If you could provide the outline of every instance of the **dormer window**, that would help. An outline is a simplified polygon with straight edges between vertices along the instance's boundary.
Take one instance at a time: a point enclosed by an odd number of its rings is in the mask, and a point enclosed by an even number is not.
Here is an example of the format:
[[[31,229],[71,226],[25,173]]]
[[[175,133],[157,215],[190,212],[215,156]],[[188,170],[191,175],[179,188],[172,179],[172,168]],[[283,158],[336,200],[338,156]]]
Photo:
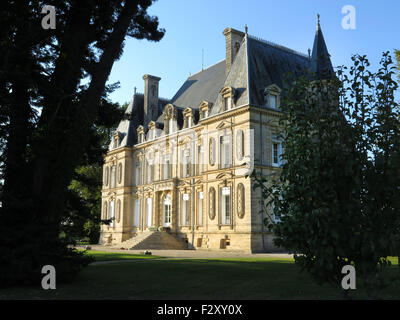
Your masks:
[[[163,116],[164,118],[164,129],[166,133],[166,134],[170,134],[174,132],[176,127],[175,113],[174,106],[171,104],[167,104],[164,108]]]
[[[173,133],[174,131],[174,125],[173,125],[174,123],[172,118],[168,120],[168,127],[169,133]]]
[[[193,110],[191,108],[187,108],[183,111],[184,121],[184,128],[189,128],[193,126]]]
[[[113,149],[117,148],[118,147],[119,147],[120,140],[119,136],[119,132],[117,131],[115,131],[113,135]]]
[[[143,143],[145,140],[144,130],[143,126],[139,126],[137,130],[138,142],[139,143]]]
[[[280,107],[280,94],[281,90],[278,86],[274,85],[271,85],[264,89],[264,101],[267,107],[270,108],[275,109],[279,109]]]
[[[148,136],[149,140],[152,140],[156,138],[156,126],[154,121],[151,121],[149,124],[149,131]]]
[[[229,97],[225,97],[224,100],[224,111],[230,110],[231,108],[231,98]]]
[[[230,87],[231,86],[227,86],[223,88],[220,93],[221,93],[222,99],[222,111],[227,111],[231,109],[232,109],[233,103],[233,99],[235,92],[234,88]]]
[[[275,94],[269,94],[268,99],[268,103],[270,108],[277,108],[277,102],[278,96]]]
[[[207,101],[202,101],[198,108],[200,116],[200,120],[201,120],[208,117],[209,110],[211,109],[212,103],[211,103]]]

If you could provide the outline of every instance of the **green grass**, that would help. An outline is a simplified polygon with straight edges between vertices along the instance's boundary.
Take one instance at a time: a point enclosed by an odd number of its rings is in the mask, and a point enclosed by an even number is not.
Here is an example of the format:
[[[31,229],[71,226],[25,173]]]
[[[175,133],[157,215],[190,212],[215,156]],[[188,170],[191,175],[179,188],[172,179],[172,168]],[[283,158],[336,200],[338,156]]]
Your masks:
[[[299,273],[298,267],[294,264],[293,259],[275,258],[251,258],[241,259],[237,258],[213,259],[162,259],[158,257],[94,251],[88,251],[97,261],[126,260],[109,263],[93,264],[81,272],[73,283],[63,284],[58,284],[56,290],[43,290],[39,288],[13,288],[5,290],[0,290],[0,299],[182,299],[186,300],[193,299],[290,299],[340,299],[340,293],[327,286],[318,286],[306,273]],[[382,298],[389,299],[400,299],[400,286],[393,285],[386,290]],[[397,272],[397,265],[393,265],[385,271],[385,278],[394,277]],[[365,294],[362,289],[357,289],[351,293],[356,298],[366,299]],[[397,263],[397,259],[393,259],[393,263]]]

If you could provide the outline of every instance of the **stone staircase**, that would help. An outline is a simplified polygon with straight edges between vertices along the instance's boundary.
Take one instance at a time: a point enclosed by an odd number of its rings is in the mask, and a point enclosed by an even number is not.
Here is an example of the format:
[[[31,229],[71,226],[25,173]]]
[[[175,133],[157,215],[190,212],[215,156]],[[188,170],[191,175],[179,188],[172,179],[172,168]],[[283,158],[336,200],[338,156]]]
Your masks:
[[[119,244],[114,245],[113,247],[118,248],[130,249],[135,250],[146,250],[150,249],[157,250],[184,250],[188,249],[187,243],[183,240],[177,238],[177,237],[166,232],[154,231],[145,231]]]

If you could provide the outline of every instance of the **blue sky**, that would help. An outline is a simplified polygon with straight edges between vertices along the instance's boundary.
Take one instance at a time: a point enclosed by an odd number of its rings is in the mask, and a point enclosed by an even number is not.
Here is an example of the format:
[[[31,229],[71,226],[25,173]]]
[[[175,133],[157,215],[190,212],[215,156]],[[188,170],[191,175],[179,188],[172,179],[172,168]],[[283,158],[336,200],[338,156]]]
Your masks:
[[[166,34],[160,42],[152,42],[130,38],[126,40],[123,56],[114,65],[108,83],[120,81],[120,88],[110,95],[112,101],[122,103],[130,100],[135,86],[138,92],[143,92],[144,83],[142,76],[146,73],[161,77],[159,96],[167,98],[171,98],[189,75],[201,71],[202,65],[202,50],[204,50],[204,68],[225,59],[225,41],[222,31],[228,26],[242,31],[247,23],[249,34],[274,42],[307,54],[308,48],[312,48],[315,33],[317,12],[321,15],[321,26],[334,66],[351,64],[351,55],[358,53],[367,55],[371,62],[373,70],[377,67],[383,51],[392,51],[396,48],[400,49],[400,0],[344,0],[281,0],[277,1],[265,0],[159,0],[149,10],[149,14],[159,16],[160,26],[166,29]],[[344,5],[353,5],[356,11],[356,30],[346,30],[342,28],[342,20],[345,15],[341,12]]]

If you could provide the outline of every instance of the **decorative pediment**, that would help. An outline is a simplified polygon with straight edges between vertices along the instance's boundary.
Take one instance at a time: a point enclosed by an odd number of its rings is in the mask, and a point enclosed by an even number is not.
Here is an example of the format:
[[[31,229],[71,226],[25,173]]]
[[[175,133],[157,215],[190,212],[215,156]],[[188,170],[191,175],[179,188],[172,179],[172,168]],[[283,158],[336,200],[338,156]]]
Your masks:
[[[229,86],[226,86],[221,89],[220,93],[222,97],[233,97],[235,94],[235,89],[233,87]]]
[[[190,187],[190,183],[188,181],[182,180],[177,184],[177,186],[179,189],[186,188]]]
[[[218,179],[230,179],[234,177],[235,176],[232,172],[228,171],[227,172],[223,172],[217,175],[216,178],[216,179],[220,180]]]
[[[210,110],[213,104],[212,102],[207,101],[203,100],[198,107],[199,110],[202,111],[206,110]]]
[[[185,137],[179,141],[178,145],[181,146],[186,144],[190,142],[190,140],[191,140],[189,136],[187,136]]]
[[[148,193],[150,193],[154,191],[154,188],[150,187],[145,187],[143,190],[143,192]]]
[[[141,125],[139,125],[137,129],[137,132],[140,133],[144,133],[144,127]]]
[[[176,117],[175,113],[175,109],[173,105],[169,103],[164,108],[164,113],[163,111],[164,119],[164,120],[175,119]]]
[[[224,121],[220,122],[216,128],[219,129],[228,128],[226,127],[230,127],[233,125],[229,122],[227,121]]]

